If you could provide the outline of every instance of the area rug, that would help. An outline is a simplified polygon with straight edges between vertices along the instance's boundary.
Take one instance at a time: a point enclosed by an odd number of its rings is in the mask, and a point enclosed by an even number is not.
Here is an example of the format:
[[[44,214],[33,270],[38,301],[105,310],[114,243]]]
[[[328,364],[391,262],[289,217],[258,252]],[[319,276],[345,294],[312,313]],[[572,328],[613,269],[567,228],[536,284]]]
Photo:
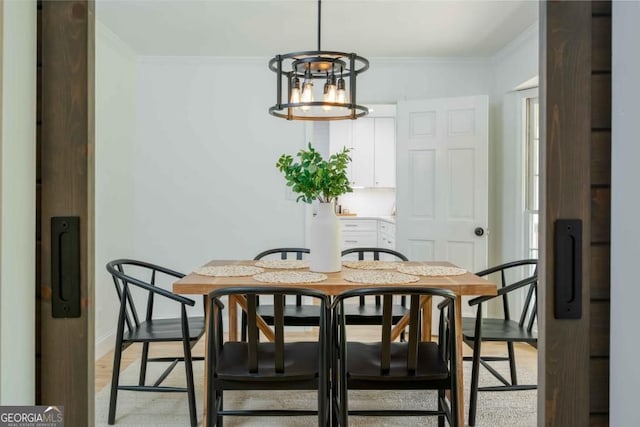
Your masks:
[[[150,393],[119,391],[117,405],[116,426],[164,426],[171,427],[188,426],[188,410],[186,393]],[[527,427],[536,425],[536,390],[511,392],[479,392],[477,426],[496,427]],[[225,409],[281,409],[285,408],[314,409],[316,402],[315,392],[293,391],[261,391],[253,392],[227,391],[225,395]],[[350,391],[349,395],[350,409],[435,408],[435,393],[416,391]],[[224,426],[317,426],[317,418],[300,416],[292,417],[234,417],[224,418]],[[354,416],[349,418],[351,426],[437,426],[437,417],[358,417]],[[95,426],[107,426],[109,385],[95,395]],[[196,385],[198,417],[202,423],[203,362],[194,362]],[[184,386],[184,366],[179,364],[165,381],[164,385]],[[121,374],[121,384],[135,384],[138,375],[139,363],[134,363]],[[536,373],[519,367],[518,372],[520,384],[536,383]],[[496,381],[486,370],[480,369],[480,385],[498,385]],[[470,362],[464,362],[465,386],[465,401],[469,400]],[[150,364],[148,379],[155,379],[164,368],[163,364]],[[495,363],[499,371],[506,374],[508,368],[506,363]],[[464,414],[469,414],[467,402]]]

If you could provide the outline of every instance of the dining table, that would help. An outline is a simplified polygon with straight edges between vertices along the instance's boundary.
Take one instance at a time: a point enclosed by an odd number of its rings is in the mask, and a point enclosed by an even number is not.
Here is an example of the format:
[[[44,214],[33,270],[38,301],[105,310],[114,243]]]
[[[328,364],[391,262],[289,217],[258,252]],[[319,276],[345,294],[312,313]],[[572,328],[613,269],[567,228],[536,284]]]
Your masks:
[[[343,267],[341,271],[326,273],[327,279],[318,282],[296,283],[268,283],[257,281],[251,276],[215,276],[199,274],[195,271],[173,283],[172,289],[174,293],[185,295],[207,295],[214,290],[227,287],[249,287],[270,286],[304,288],[320,291],[330,296],[335,296],[345,291],[353,289],[390,286],[394,284],[383,284],[359,283],[347,280],[343,273],[354,270]],[[401,285],[408,287],[426,287],[446,289],[456,293],[455,307],[456,341],[458,359],[456,363],[458,372],[463,373],[462,338],[462,296],[496,295],[497,289],[495,284],[466,270],[463,274],[431,276],[420,276],[418,281]],[[229,322],[228,339],[232,341],[238,341],[238,309],[246,309],[246,301],[241,297],[231,297],[227,305]],[[421,302],[423,312],[421,328],[423,339],[431,340],[431,298],[423,298]],[[464,412],[463,374],[458,374],[457,379],[458,410],[456,415],[460,425],[465,425]],[[255,266],[256,260],[212,260],[202,267],[229,266],[236,266],[240,265]],[[457,268],[451,262],[418,262],[410,261],[401,263],[410,266],[439,266]],[[408,314],[392,329],[392,339],[396,339],[408,323]],[[272,340],[274,335],[269,325],[258,319],[258,326],[267,339]],[[205,304],[205,316],[209,316],[209,304]],[[205,363],[208,363],[208,355],[205,350]],[[207,381],[205,369],[205,393]],[[206,420],[206,407],[203,414]],[[205,331],[205,338],[209,332]]]

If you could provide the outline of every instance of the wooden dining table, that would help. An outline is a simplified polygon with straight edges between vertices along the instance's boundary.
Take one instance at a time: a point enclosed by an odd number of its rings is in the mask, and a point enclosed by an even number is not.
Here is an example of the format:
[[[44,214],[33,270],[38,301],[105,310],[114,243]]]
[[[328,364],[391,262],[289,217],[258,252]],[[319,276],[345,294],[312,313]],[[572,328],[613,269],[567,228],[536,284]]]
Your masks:
[[[312,289],[323,292],[328,295],[334,296],[348,290],[381,286],[394,286],[389,284],[381,285],[349,282],[344,278],[343,272],[350,269],[345,269],[339,272],[326,273],[327,279],[320,282],[285,284],[281,283],[273,284],[256,281],[250,276],[235,276],[231,277],[209,276],[192,273],[173,283],[173,292],[180,294],[207,295],[213,290],[227,287],[258,286],[266,286],[291,287]],[[419,281],[401,285],[411,287],[429,287],[446,289],[452,291],[459,297],[466,296],[496,295],[497,289],[495,284],[470,272],[459,275],[447,276],[421,276]],[[464,408],[462,352],[462,298],[456,298],[455,311],[457,353],[459,356],[456,362],[458,371],[458,410],[457,417],[460,425],[464,425]],[[232,297],[227,308],[229,319],[229,340],[238,340],[238,307],[247,308],[242,298]],[[422,326],[422,334],[424,339],[431,339],[431,298],[424,298],[421,302],[423,307]],[[255,265],[256,261],[242,260],[212,260],[205,266],[240,265]],[[392,338],[397,338],[408,322],[408,315],[392,329]],[[428,265],[456,267],[448,262],[404,262],[409,265]],[[260,329],[268,339],[272,339],[273,333],[268,325],[258,319]],[[208,316],[208,303],[204,314]],[[208,354],[204,355],[207,364]],[[206,389],[207,378],[205,377],[205,393]]]

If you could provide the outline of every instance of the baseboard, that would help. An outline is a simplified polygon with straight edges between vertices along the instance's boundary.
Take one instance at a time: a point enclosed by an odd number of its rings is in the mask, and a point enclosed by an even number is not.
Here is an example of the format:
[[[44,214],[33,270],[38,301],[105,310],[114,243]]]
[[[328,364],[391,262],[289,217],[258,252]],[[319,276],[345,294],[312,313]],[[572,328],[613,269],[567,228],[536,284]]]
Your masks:
[[[98,360],[114,349],[115,337],[115,333],[111,333],[102,337],[96,338],[95,347],[95,360]]]

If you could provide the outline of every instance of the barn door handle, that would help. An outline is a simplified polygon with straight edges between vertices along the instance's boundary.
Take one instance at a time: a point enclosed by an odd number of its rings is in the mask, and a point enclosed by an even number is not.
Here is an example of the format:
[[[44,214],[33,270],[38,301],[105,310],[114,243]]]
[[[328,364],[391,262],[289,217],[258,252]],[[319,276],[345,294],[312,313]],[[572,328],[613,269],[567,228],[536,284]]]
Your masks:
[[[474,230],[474,234],[479,237],[483,236],[485,234],[485,230],[481,227],[476,227]]]
[[[555,290],[554,313],[556,319],[580,319],[582,306],[582,219],[559,219],[555,221],[554,234],[554,286]]]
[[[81,317],[80,300],[80,217],[51,217],[51,258],[52,314],[53,318],[76,317]]]

